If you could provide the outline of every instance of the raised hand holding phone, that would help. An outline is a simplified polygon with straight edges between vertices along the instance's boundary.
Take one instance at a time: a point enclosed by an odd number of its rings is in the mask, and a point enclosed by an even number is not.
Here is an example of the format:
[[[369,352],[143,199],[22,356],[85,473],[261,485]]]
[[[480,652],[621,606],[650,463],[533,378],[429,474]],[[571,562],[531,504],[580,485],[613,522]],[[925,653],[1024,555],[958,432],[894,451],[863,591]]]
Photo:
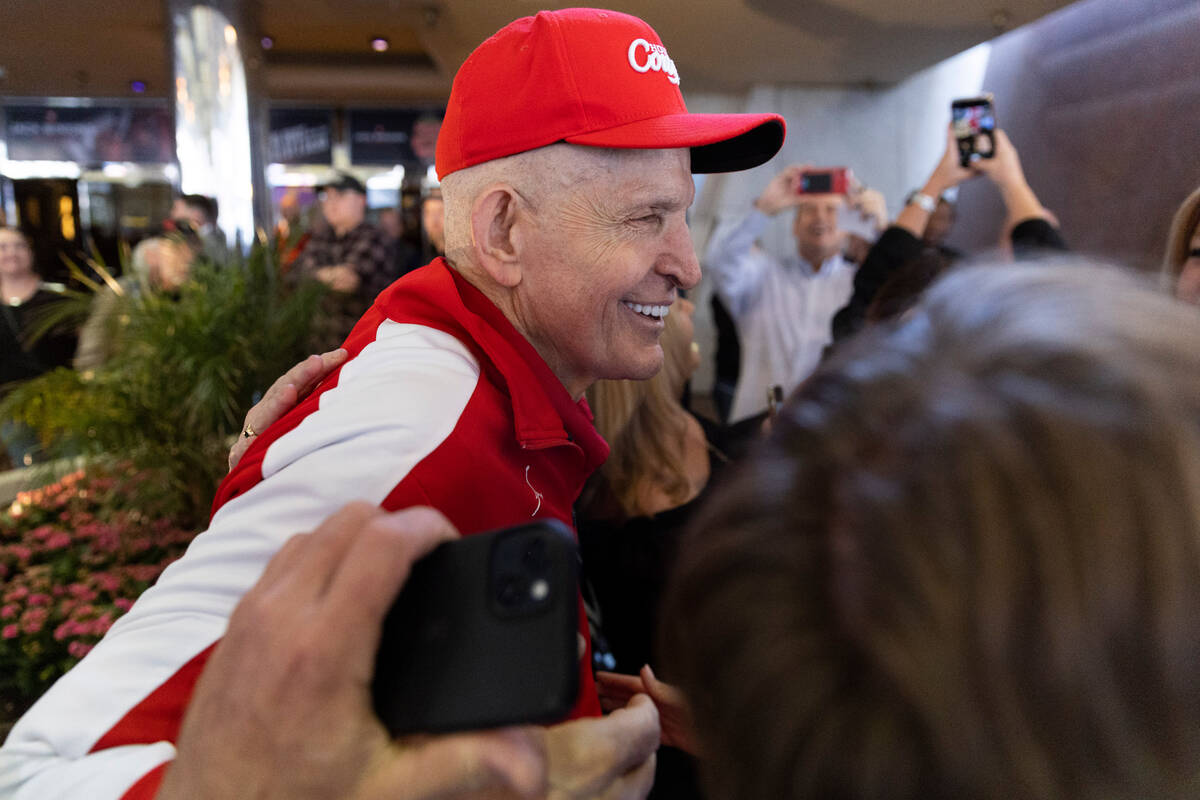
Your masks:
[[[792,208],[798,205],[803,199],[799,191],[803,173],[812,167],[807,164],[793,164],[786,167],[770,181],[755,201],[754,205],[757,209],[765,214],[773,216],[788,208]]]

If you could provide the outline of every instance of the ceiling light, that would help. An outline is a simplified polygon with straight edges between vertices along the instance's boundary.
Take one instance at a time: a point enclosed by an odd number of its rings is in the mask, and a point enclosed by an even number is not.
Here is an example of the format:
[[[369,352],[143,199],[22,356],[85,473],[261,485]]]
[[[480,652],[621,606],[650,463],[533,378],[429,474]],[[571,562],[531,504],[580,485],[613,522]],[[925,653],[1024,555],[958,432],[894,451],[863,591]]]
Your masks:
[[[263,50],[271,50],[274,45],[274,39],[270,36],[263,36],[260,41],[261,46]]]
[[[130,83],[130,89],[135,93],[141,94],[145,92],[147,88],[146,83],[141,80],[132,80]]]
[[[388,50],[389,46],[389,40],[383,37],[375,37],[370,41],[371,48],[376,52],[384,52]]]

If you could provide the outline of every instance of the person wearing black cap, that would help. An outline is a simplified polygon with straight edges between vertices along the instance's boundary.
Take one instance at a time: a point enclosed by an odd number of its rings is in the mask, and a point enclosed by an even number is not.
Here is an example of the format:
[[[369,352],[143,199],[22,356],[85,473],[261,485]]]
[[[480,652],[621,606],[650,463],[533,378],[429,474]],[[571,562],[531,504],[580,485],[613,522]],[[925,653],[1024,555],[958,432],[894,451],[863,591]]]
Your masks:
[[[392,243],[384,233],[366,220],[366,187],[350,173],[338,172],[335,179],[318,188],[320,208],[327,226],[315,231],[296,262],[293,272],[298,276],[312,276],[326,285],[333,291],[318,329],[318,350],[338,345],[350,331],[354,323],[380,292],[399,276]]]
[[[210,527],[77,667],[15,728],[0,753],[0,795],[8,774],[32,798],[64,797],[86,781],[90,797],[340,797],[499,796],[497,782],[523,796],[641,798],[653,781],[660,731],[657,707],[642,693],[604,717],[592,672],[582,600],[576,599],[583,650],[571,720],[449,750],[443,737],[397,745],[371,713],[368,689],[380,621],[412,559],[455,530],[467,535],[543,517],[570,525],[579,490],[608,454],[582,395],[599,378],[649,379],[662,365],[661,335],[668,306],[701,278],[685,217],[695,192],[692,173],[743,170],[769,161],[783,144],[784,123],[777,114],[689,114],[679,90],[680,74],[654,30],[635,16],[594,9],[563,9],[516,20],[476,48],[456,75],[437,145],[436,163],[445,202],[446,253],[383,290],[344,343],[348,358],[306,398],[269,428],[242,431],[253,442],[218,491]],[[509,774],[517,749],[528,755],[522,781]],[[400,516],[362,507],[334,514],[354,497]]]

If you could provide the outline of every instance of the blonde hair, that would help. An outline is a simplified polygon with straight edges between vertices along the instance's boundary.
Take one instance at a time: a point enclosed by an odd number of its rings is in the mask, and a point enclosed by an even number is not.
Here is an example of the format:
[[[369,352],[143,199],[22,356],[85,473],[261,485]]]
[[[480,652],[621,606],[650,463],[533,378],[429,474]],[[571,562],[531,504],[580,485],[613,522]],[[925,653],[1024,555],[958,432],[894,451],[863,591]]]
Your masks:
[[[1200,223],[1200,188],[1196,188],[1183,202],[1174,216],[1168,237],[1162,270],[1163,279],[1173,291],[1181,272],[1183,263],[1187,260],[1191,241]]]
[[[666,318],[661,343],[664,354],[664,367],[649,380],[599,380],[587,390],[586,397],[595,417],[596,428],[610,445],[610,456],[584,494],[580,504],[589,516],[610,516],[615,510],[625,517],[638,515],[638,496],[647,484],[658,486],[674,501],[681,503],[690,495],[691,486],[682,456],[682,445],[687,431],[687,417],[679,399],[690,373],[691,339],[684,335],[677,307]]]

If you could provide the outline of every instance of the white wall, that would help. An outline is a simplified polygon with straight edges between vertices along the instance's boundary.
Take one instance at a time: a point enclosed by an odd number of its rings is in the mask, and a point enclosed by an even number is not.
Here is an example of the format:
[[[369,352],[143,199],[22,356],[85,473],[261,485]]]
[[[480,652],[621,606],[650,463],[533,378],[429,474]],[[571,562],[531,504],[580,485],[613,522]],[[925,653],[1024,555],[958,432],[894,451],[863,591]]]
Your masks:
[[[789,130],[782,151],[770,163],[746,172],[710,176],[703,180],[692,213],[693,238],[700,254],[717,220],[744,214],[770,178],[789,163],[851,167],[862,182],[883,192],[893,217],[909,191],[920,187],[943,151],[951,99],[977,94],[981,90],[991,45],[985,43],[936,65],[895,86],[882,89],[849,89],[759,86],[744,95],[685,93],[685,99],[691,112],[773,111],[784,115]],[[704,354],[700,368],[693,380],[693,390],[703,393],[712,389],[715,341],[709,308],[710,289],[706,280],[692,296],[697,305],[697,339]],[[789,216],[781,213],[760,242],[768,250],[781,256],[793,250]]]

